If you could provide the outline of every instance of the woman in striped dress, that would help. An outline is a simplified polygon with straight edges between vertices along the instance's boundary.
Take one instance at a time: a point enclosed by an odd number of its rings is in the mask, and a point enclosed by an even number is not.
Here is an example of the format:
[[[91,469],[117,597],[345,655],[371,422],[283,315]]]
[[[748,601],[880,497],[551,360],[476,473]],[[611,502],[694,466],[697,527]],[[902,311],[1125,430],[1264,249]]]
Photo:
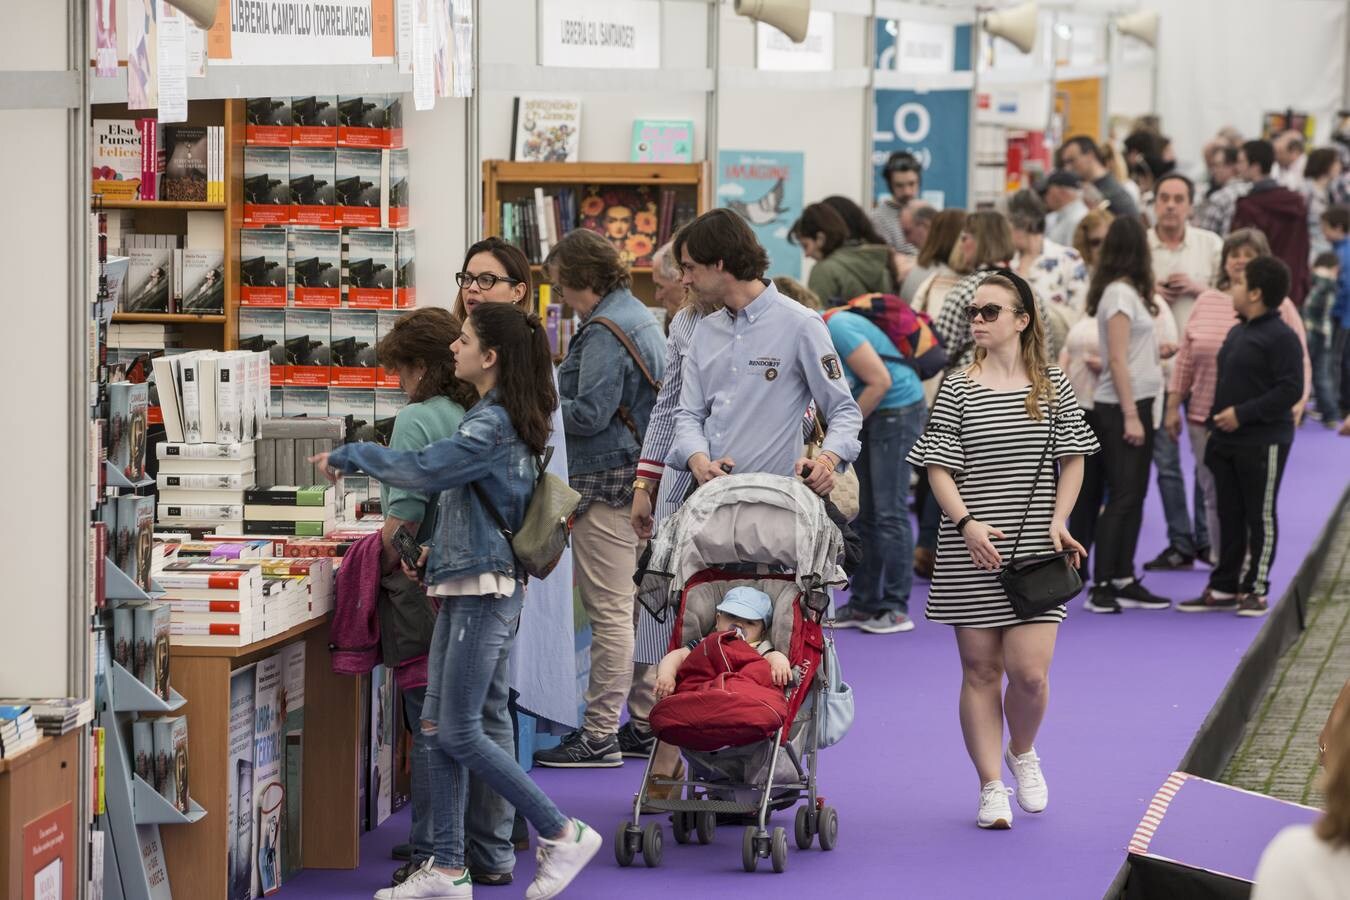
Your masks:
[[[976,344],[973,364],[948,376],[939,391],[927,429],[907,458],[913,465],[926,467],[932,490],[944,513],[927,609],[928,619],[954,626],[963,673],[959,712],[963,735],[981,784],[978,825],[984,828],[1009,828],[1013,817],[1001,773],[1005,759],[1016,780],[1018,802],[1026,812],[1041,812],[1049,798],[1033,743],[1048,702],[1048,672],[1063,606],[1026,622],[1017,618],[998,578],[1022,527],[1019,557],[1067,549],[1083,552],[1065,525],[1082,482],[1083,457],[1099,449],[1062,370],[1045,365],[1044,325],[1028,283],[1007,269],[989,273],[964,311]],[[1005,718],[1011,739],[1005,753],[1001,744]],[[1048,446],[1048,460],[1036,481],[1037,465]]]

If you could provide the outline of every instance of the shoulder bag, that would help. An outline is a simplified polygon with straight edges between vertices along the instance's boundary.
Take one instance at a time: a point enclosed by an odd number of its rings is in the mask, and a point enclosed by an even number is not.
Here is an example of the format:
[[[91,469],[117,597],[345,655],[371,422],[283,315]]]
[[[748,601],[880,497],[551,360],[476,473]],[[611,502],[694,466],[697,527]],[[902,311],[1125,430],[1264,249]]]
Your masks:
[[[512,549],[517,567],[530,577],[546,578],[557,565],[568,543],[581,495],[565,482],[546,470],[554,449],[548,446],[541,459],[537,459],[538,474],[520,529],[513,532],[478,482],[472,482],[470,486]]]
[[[848,465],[845,470],[835,472],[835,482],[829,498],[850,523],[856,519],[860,510],[860,484],[854,466]],[[805,444],[804,453],[805,457],[813,460],[822,452],[825,433],[818,416],[814,416],[813,437]]]
[[[583,328],[598,324],[608,329],[624,348],[634,362],[645,382],[659,395],[663,382],[655,379],[629,335],[613,320],[603,317],[596,317],[587,322]],[[620,403],[616,414],[635,439],[640,448],[643,443],[643,438],[628,408]]]
[[[1027,506],[1009,560],[997,578],[1005,591],[1017,617],[1026,620],[1042,615],[1073,598],[1082,590],[1083,584],[1077,569],[1070,562],[1073,550],[1053,552],[1018,558],[1017,552],[1044,465],[1049,456],[1055,440],[1055,406],[1052,402],[1050,413],[1049,436],[1038,463]]]

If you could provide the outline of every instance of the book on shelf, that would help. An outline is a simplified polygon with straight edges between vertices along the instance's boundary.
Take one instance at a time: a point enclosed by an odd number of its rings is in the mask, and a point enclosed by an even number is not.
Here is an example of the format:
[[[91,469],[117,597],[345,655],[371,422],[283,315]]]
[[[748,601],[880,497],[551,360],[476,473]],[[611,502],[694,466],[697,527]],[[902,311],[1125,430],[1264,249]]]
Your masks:
[[[124,477],[133,482],[140,481],[145,475],[145,466],[148,425],[147,415],[148,399],[148,386],[143,383],[118,382],[108,386],[109,406],[108,432],[109,436],[108,460]]]
[[[149,719],[138,719],[132,722],[132,763],[133,773],[155,788],[155,756],[153,730],[153,721]]]
[[[580,97],[540,95],[521,95],[515,99],[513,111],[512,140],[512,159],[516,161],[543,162],[576,162],[579,158],[581,103]]]
[[[155,753],[155,785],[161,796],[182,813],[190,812],[188,788],[189,782],[187,717],[180,715],[153,719],[153,742]]]
[[[363,95],[338,95],[338,128],[337,137],[339,146],[371,148],[397,148],[403,146],[403,130],[402,99],[400,94],[367,94]]]
[[[0,706],[0,757],[11,758],[19,755],[38,743],[41,736],[31,706],[24,704],[14,704],[6,703]]]
[[[694,124],[692,120],[652,119],[638,119],[634,121],[630,159],[634,162],[688,163],[693,161]]]
[[[243,514],[243,506],[238,504],[212,504],[208,503],[190,504],[166,503],[161,501],[156,509],[160,522],[167,522],[176,520],[206,523],[220,523],[225,524],[241,521]]]
[[[335,95],[292,97],[292,115],[293,123],[292,144],[298,146],[334,147],[337,142],[339,116],[338,101]]]
[[[396,230],[396,253],[397,261],[395,306],[399,308],[411,308],[416,306],[416,253],[415,230],[410,228]]]
[[[286,225],[293,219],[290,180],[290,149],[281,147],[247,146],[244,152],[244,224],[249,226]]]
[[[295,307],[335,308],[341,306],[342,234],[335,230],[309,230],[293,229],[289,237],[293,262],[289,269]]]
[[[330,345],[331,311],[324,309],[287,308],[285,312],[285,344],[286,362],[285,383],[308,386],[326,385],[330,382],[331,352]]]
[[[292,143],[293,135],[293,111],[291,97],[255,97],[245,100],[245,140],[248,145],[256,145],[289,147]]]
[[[250,486],[242,475],[236,474],[171,474],[160,471],[157,475],[156,483],[161,500],[167,492],[174,491],[213,492],[241,492]]]
[[[115,565],[144,591],[150,588],[150,563],[153,546],[152,535],[153,531],[155,498],[130,495],[124,495],[117,498],[116,555]]]
[[[391,333],[399,320],[405,314],[401,311],[395,310],[378,310],[377,315],[377,343]],[[379,367],[376,378],[376,386],[396,388],[400,387],[400,382],[397,372]]]
[[[403,228],[409,225],[409,176],[410,166],[408,149],[383,150],[382,169],[382,184],[388,187],[382,191],[382,225],[395,228]]]
[[[92,812],[95,817],[106,813],[106,730],[101,727],[93,727],[91,731],[91,765],[93,777],[93,783],[92,788],[93,800]]]
[[[132,119],[93,119],[92,126],[91,159],[93,191],[111,200],[132,200],[139,196],[141,172],[141,146],[140,133]]]
[[[208,129],[202,126],[182,125],[166,125],[163,129],[163,139],[165,160],[158,198],[170,201],[194,201],[205,202],[208,198],[208,173],[210,166],[208,147]]]
[[[328,388],[287,385],[282,390],[283,415],[288,418],[295,417],[320,418],[327,417],[329,413],[329,393]],[[279,471],[283,470],[283,462],[279,454],[276,465]],[[292,458],[291,465],[295,464]]]
[[[286,230],[278,228],[242,229],[240,236],[240,305],[248,306],[285,307],[287,299],[288,237]]]
[[[382,210],[388,207],[388,199],[385,184],[385,160],[381,150],[340,147],[335,152],[336,201],[338,208],[335,221],[345,227],[380,227],[386,221]]]
[[[182,268],[182,297],[179,307],[180,312],[205,314],[218,314],[224,311],[224,249],[187,249],[181,250]]]
[[[395,308],[395,279],[397,263],[396,231],[385,229],[363,229],[347,232],[347,269],[346,306],[362,308]]]
[[[141,160],[141,170],[138,200],[153,201],[158,198],[159,179],[163,169],[163,156],[159,141],[158,121],[154,118],[138,118],[135,123],[140,138]]]
[[[168,629],[170,618],[170,609],[162,603],[144,603],[133,608],[133,625],[135,637],[133,652],[134,672],[138,680],[158,696],[165,700],[169,699],[169,670]]]
[[[246,536],[265,536],[321,538],[335,524],[335,520],[331,518],[325,521],[265,520],[253,520],[245,519],[243,531]]]
[[[286,358],[285,353],[285,318],[283,309],[244,308],[239,311],[239,347],[266,358],[270,366],[269,384],[279,386],[284,382]]]
[[[353,434],[357,440],[374,440],[373,427],[375,419],[374,408],[374,392],[372,388],[334,387],[329,391],[329,415],[349,420],[349,433]],[[302,458],[301,453],[297,448],[297,464]]]
[[[234,443],[188,444],[184,443],[162,442],[157,445],[156,454],[159,460],[187,459],[196,460],[249,460],[255,456],[255,441],[243,441]]]
[[[109,350],[141,350],[146,351],[175,349],[180,347],[182,342],[182,331],[175,326],[149,323],[128,324],[124,323],[114,323],[108,328],[106,345]]]
[[[290,151],[290,182],[292,213],[292,221],[297,224],[325,227],[333,227],[336,222],[336,151],[329,148],[305,148],[293,147]]]
[[[138,246],[127,248],[126,253],[129,261],[126,283],[122,296],[121,311],[130,312],[170,312],[173,268],[173,248],[160,246]]]
[[[366,387],[373,388],[377,382],[378,366],[376,356],[378,313],[373,310],[347,309],[336,309],[331,312],[331,384],[339,386]]]

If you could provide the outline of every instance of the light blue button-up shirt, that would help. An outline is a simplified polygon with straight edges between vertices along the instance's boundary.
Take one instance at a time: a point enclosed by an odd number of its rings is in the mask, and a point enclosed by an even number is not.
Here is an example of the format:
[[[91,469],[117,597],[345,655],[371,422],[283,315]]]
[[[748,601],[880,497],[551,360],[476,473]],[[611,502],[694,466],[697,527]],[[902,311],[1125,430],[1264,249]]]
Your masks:
[[[791,476],[803,452],[802,419],[813,400],[826,421],[827,435],[823,446],[847,464],[856,459],[860,449],[858,434],[864,419],[851,394],[824,321],[815,313],[780,295],[772,283],[767,283],[762,293],[740,314],[725,309],[702,318],[695,331],[684,364],[680,407],[675,416],[675,439],[666,461],[673,466],[686,469],[690,458],[701,451],[714,460],[730,456],[738,473],[767,473]]]

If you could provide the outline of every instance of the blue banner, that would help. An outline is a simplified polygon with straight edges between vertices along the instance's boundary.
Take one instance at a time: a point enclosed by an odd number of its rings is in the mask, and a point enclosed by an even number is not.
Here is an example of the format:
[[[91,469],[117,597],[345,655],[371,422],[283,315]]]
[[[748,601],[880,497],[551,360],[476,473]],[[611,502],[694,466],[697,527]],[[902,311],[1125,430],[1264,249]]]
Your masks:
[[[796,152],[722,150],[718,154],[717,190],[716,202],[719,206],[732,209],[747,221],[770,258],[769,275],[801,276],[802,256],[800,247],[788,241],[788,229],[801,214],[804,194],[804,154]]]
[[[889,190],[882,173],[887,158],[893,151],[906,150],[915,154],[923,165],[922,196],[938,208],[966,208],[968,200],[968,164],[970,152],[970,112],[971,92],[967,90],[943,90],[920,93],[915,91],[877,89],[875,93],[876,127],[873,143],[874,192],[877,198],[889,196]]]

